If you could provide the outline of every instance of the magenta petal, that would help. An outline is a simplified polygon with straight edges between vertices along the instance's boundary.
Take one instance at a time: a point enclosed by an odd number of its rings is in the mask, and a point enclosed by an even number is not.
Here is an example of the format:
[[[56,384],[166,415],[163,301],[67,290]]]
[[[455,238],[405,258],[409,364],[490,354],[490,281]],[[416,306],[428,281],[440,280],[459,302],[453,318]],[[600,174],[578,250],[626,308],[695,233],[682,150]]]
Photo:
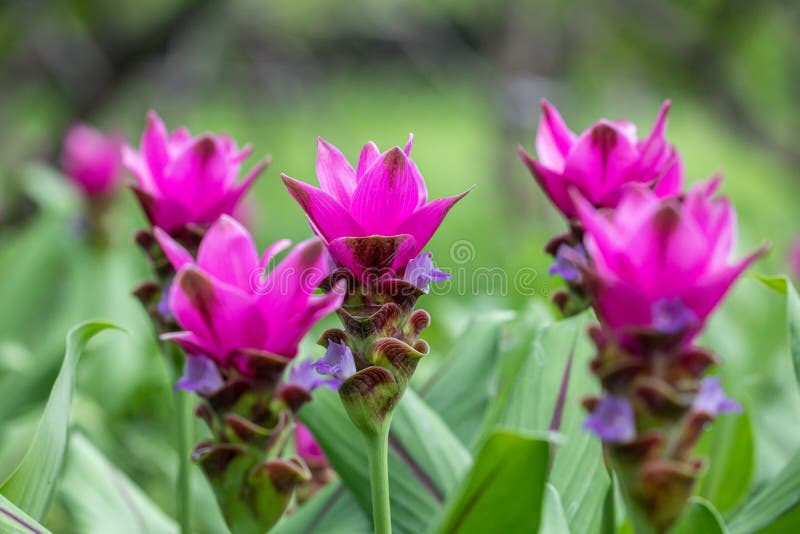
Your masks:
[[[400,233],[408,233],[415,237],[415,249],[412,257],[416,256],[426,245],[440,225],[451,208],[472,190],[470,189],[456,196],[437,199],[416,210],[413,214],[400,225]]]
[[[194,259],[190,253],[167,233],[159,227],[153,228],[153,234],[159,245],[176,272],[180,271],[185,265],[193,265]]]
[[[683,166],[679,154],[673,149],[672,153],[666,163],[666,168],[656,182],[654,188],[654,192],[658,198],[674,197],[678,196],[682,193],[683,187]]]
[[[356,186],[356,175],[352,167],[337,148],[318,136],[318,153],[316,165],[317,176],[321,189],[337,200],[345,208],[349,207],[351,198]]]
[[[575,141],[576,136],[566,125],[556,108],[543,98],[541,102],[542,112],[536,136],[536,148],[537,154],[543,165],[556,172],[563,170],[565,159]]]
[[[359,182],[352,199],[351,212],[354,218],[368,234],[387,235],[397,234],[398,225],[410,215],[418,205],[420,195],[418,173],[404,152],[398,147],[394,147],[373,164]]]
[[[262,255],[259,264],[263,270],[264,269],[268,268],[269,264],[275,256],[279,254],[290,246],[291,246],[291,241],[287,239],[282,239],[277,241],[268,247],[267,248]]]
[[[122,146],[121,151],[123,165],[132,175],[136,181],[139,188],[143,191],[151,195],[157,194],[158,187],[153,179],[147,164],[142,156],[133,148],[129,146]]]
[[[404,148],[404,153],[408,156],[410,157],[410,153],[413,147],[414,141],[414,134],[412,133],[411,132]]]
[[[375,236],[356,238],[340,238],[329,243],[328,250],[339,266],[351,272],[356,277],[361,279],[366,273],[371,277],[378,277],[390,274],[394,275],[405,267],[410,260],[414,258],[422,247],[417,247],[415,238],[407,233],[388,237]]]
[[[589,130],[581,134],[567,157],[563,173],[564,177],[577,186],[592,203],[598,204],[611,192],[627,179],[639,160],[639,152],[617,125],[606,121],[601,121]]]
[[[319,189],[282,174],[281,176],[288,191],[300,205],[309,219],[315,231],[326,243],[340,237],[355,236],[364,236],[364,231],[345,209],[331,196]]]
[[[245,228],[237,221],[230,216],[224,215],[211,226],[202,240],[198,250],[198,266],[208,273],[222,281],[237,287],[247,292],[252,291],[251,284],[251,278],[258,275],[259,259],[257,250],[252,238]]]
[[[227,159],[215,140],[209,136],[204,136],[186,147],[182,153],[171,162],[167,175],[161,184],[161,190],[167,195],[177,199],[194,213],[203,214],[208,206],[218,203],[218,199],[223,196],[228,183],[231,168]],[[214,220],[204,220],[192,222],[210,223]]]
[[[180,271],[173,282],[170,294],[170,307],[179,325],[183,328],[193,333],[207,346],[212,349],[211,355],[221,362],[226,362],[231,351],[238,348],[250,348],[263,349],[263,342],[267,334],[267,326],[251,298],[241,290],[211,277],[195,267],[187,266]]]
[[[214,348],[207,345],[193,333],[188,331],[181,331],[166,333],[159,336],[161,340],[175,343],[182,347],[188,354],[195,355],[207,354],[211,355],[215,352]]]
[[[566,217],[571,218],[575,216],[575,211],[568,193],[567,186],[570,184],[560,175],[555,173],[542,165],[525,152],[522,147],[518,147],[518,153],[521,160],[528,168],[531,173],[550,200],[558,210],[562,212]]]
[[[141,147],[143,156],[146,163],[155,182],[158,184],[162,181],[164,171],[169,162],[169,157],[167,139],[167,131],[165,125],[156,112],[151,110],[147,115],[147,124],[141,140]]]
[[[356,173],[357,180],[360,180],[369,167],[377,160],[380,155],[380,151],[374,142],[370,141],[365,144],[360,154],[359,160]]]
[[[667,121],[667,117],[671,104],[670,100],[666,100],[663,104],[659,112],[651,133],[641,146],[640,151],[641,156],[640,166],[642,170],[654,167],[662,157],[662,155],[668,147],[667,141],[665,137]]]

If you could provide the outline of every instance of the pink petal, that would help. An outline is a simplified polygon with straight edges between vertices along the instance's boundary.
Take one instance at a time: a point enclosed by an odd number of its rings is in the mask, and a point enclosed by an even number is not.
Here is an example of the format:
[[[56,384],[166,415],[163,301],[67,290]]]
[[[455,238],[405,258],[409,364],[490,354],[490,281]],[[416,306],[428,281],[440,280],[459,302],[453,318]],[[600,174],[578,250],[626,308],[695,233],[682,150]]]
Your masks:
[[[263,254],[259,263],[262,268],[266,268],[270,262],[273,258],[291,245],[291,241],[287,239],[282,239],[277,241],[268,247]]]
[[[352,236],[361,236],[365,235],[364,231],[343,207],[331,196],[319,189],[282,174],[282,179],[288,191],[300,205],[309,219],[315,232],[327,243],[339,237]]]
[[[564,167],[564,162],[567,155],[576,138],[575,134],[570,131],[555,107],[546,100],[541,100],[542,113],[536,135],[536,150],[542,164],[556,172],[562,171]]]
[[[399,234],[390,238],[393,242],[394,248],[388,251],[382,249],[373,251],[365,250],[355,242],[361,242],[375,237],[350,238],[346,237],[334,240],[328,244],[328,250],[339,266],[349,271],[357,278],[361,278],[366,274],[373,278],[389,275],[394,275],[400,271],[418,254],[422,247],[417,247],[415,238],[409,234]]]
[[[189,131],[186,127],[178,127],[169,137],[169,146],[171,150],[178,150],[187,142],[191,139],[191,135]]]
[[[575,212],[568,194],[567,187],[569,184],[562,176],[548,169],[527,154],[522,147],[518,147],[518,153],[521,160],[528,168],[531,173],[550,200],[558,210],[562,212],[566,217],[571,218],[575,216]]]
[[[359,182],[352,199],[351,212],[355,219],[368,234],[383,235],[396,235],[398,227],[414,210],[418,205],[420,194],[418,173],[404,152],[398,147],[394,147],[373,164]]]
[[[202,240],[198,250],[198,266],[216,278],[241,289],[246,292],[251,292],[251,278],[258,275],[259,258],[257,250],[252,238],[246,229],[237,221],[229,216],[223,214],[208,230]]]
[[[380,154],[380,152],[374,142],[370,141],[365,144],[360,154],[356,175],[358,181],[359,181],[369,167],[376,161]]]
[[[675,196],[679,196],[683,189],[683,169],[681,160],[677,151],[672,148],[672,153],[667,160],[665,165],[666,169],[658,179],[655,184],[654,191],[659,198],[663,198]]]
[[[159,227],[153,228],[153,234],[162,250],[173,267],[175,272],[180,271],[184,266],[194,264],[194,259],[190,253],[167,233]]]
[[[147,115],[147,122],[145,130],[142,137],[141,144],[142,153],[155,183],[160,184],[163,177],[164,171],[169,162],[169,157],[166,127],[156,112],[151,110]]]
[[[262,349],[268,333],[267,326],[253,300],[241,290],[211,277],[194,266],[186,266],[177,275],[171,287],[169,305],[179,325],[199,338],[204,346],[214,351],[210,355],[222,362],[227,361],[228,356],[233,349],[248,348]]]
[[[189,354],[197,356],[202,355],[207,355],[210,357],[214,357],[215,348],[206,346],[204,342],[194,334],[188,331],[181,331],[165,333],[159,336],[162,341],[170,341],[178,344]]]
[[[401,224],[399,233],[407,233],[415,237],[415,251],[412,257],[417,255],[426,245],[440,225],[447,214],[452,207],[472,190],[472,187],[466,191],[458,195],[435,200],[418,209],[406,220]]]
[[[126,168],[133,176],[141,190],[149,194],[156,194],[158,188],[143,157],[136,150],[131,147],[126,145],[121,148],[122,158],[123,164]]]
[[[668,148],[668,144],[665,135],[667,123],[667,117],[671,104],[671,100],[666,100],[663,104],[658,114],[652,131],[649,136],[642,144],[640,148],[640,168],[644,170],[655,167],[660,159],[662,159],[662,155]]]
[[[349,208],[351,198],[356,186],[356,179],[355,172],[352,167],[337,148],[318,136],[318,153],[316,167],[317,176],[321,189],[337,200],[345,209]]]
[[[414,134],[410,133],[406,144],[404,149],[404,153],[408,156],[410,157],[410,153],[413,147],[414,139]]]
[[[204,136],[197,139],[194,143],[187,145],[183,152],[172,161],[167,171],[167,175],[160,185],[162,191],[165,195],[177,200],[195,214],[203,214],[208,206],[216,203],[219,198],[223,196],[229,181],[230,169],[229,162],[213,137],[209,136]],[[214,222],[212,221],[192,221],[197,223]]]
[[[605,196],[627,180],[639,159],[639,153],[636,148],[618,128],[615,124],[605,121],[599,121],[596,125],[581,135],[567,157],[563,175],[568,180],[577,186],[590,201],[595,204],[601,203]]]
[[[225,214],[232,215],[236,209],[243,197],[263,171],[268,167],[271,161],[270,157],[266,157],[261,161],[250,171],[242,182],[226,193],[218,203],[209,207],[207,211],[206,219],[214,220],[221,214]]]

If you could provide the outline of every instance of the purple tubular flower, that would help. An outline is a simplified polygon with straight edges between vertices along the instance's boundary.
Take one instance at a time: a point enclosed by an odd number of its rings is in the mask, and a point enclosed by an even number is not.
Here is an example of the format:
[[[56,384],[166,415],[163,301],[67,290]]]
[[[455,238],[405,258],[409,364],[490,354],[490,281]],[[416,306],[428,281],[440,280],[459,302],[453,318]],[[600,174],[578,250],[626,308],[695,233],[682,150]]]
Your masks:
[[[556,274],[561,276],[567,282],[580,284],[582,280],[582,268],[587,265],[586,258],[586,253],[582,245],[577,245],[576,247],[572,247],[566,244],[562,244],[558,249],[555,257],[556,261],[550,268],[548,272],[551,276]]]
[[[293,385],[300,387],[311,393],[319,387],[327,387],[330,389],[337,390],[342,381],[337,379],[326,378],[317,373],[315,367],[316,363],[310,360],[305,360],[292,366],[287,383]]]
[[[626,398],[609,395],[602,397],[584,423],[584,428],[594,434],[605,443],[623,443],[632,440],[636,434],[634,414],[632,407]]]
[[[209,395],[221,388],[224,383],[216,364],[213,360],[202,355],[187,355],[185,363],[184,374],[175,385],[175,388],[198,393],[202,395]]]
[[[678,298],[667,298],[656,301],[653,305],[651,313],[654,328],[664,334],[670,335],[679,334],[688,330],[694,326],[698,320],[696,314]]]
[[[743,410],[740,403],[726,396],[721,383],[718,377],[712,376],[704,379],[701,383],[700,389],[692,405],[692,411],[696,413],[703,413],[713,418],[720,414],[727,413],[741,413]]]
[[[329,340],[328,347],[325,356],[315,362],[314,366],[317,372],[323,375],[328,375],[340,381],[345,380],[357,372],[356,368],[354,358],[351,350],[344,341],[337,342]]]
[[[409,262],[406,267],[403,279],[417,287],[427,294],[431,282],[439,283],[450,279],[452,275],[436,268],[433,262],[431,252],[423,252]]]

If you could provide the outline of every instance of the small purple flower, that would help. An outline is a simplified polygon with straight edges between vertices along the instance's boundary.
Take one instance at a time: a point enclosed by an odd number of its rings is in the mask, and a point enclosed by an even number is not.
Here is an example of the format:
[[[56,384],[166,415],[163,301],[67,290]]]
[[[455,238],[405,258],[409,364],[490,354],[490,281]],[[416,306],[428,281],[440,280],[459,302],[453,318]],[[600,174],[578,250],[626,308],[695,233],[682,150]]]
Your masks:
[[[164,320],[169,321],[173,321],[174,319],[169,303],[169,297],[171,285],[173,285],[169,281],[164,287],[160,298],[157,304],[156,308],[158,313]]]
[[[602,397],[583,425],[585,429],[593,433],[605,443],[622,443],[630,441],[636,436],[636,430],[633,410],[628,400],[623,397],[609,395]]]
[[[706,414],[711,417],[715,417],[720,414],[727,413],[741,413],[743,410],[740,403],[726,396],[721,383],[718,377],[714,376],[703,379],[698,393],[694,400],[692,407],[693,412]]]
[[[697,323],[698,318],[694,312],[688,307],[683,302],[680,298],[667,298],[656,301],[652,306],[652,318],[655,329],[664,334],[670,335],[679,334],[688,330]]]
[[[187,355],[184,370],[184,374],[175,385],[175,389],[180,389],[197,393],[201,395],[209,395],[221,388],[224,382],[214,361],[207,357],[200,355]]]
[[[582,245],[578,244],[575,248],[565,244],[561,244],[557,251],[554,264],[550,268],[548,272],[551,276],[558,274],[567,282],[577,284],[582,282],[582,269],[587,266],[586,253]]]
[[[315,362],[307,359],[292,366],[287,383],[293,385],[300,387],[310,392],[312,392],[319,387],[328,387],[329,389],[336,390],[342,381],[339,380],[326,378],[317,373],[315,369]]]
[[[337,342],[329,340],[328,347],[325,356],[314,363],[314,367],[317,372],[323,375],[327,375],[339,380],[340,382],[356,373],[356,368],[354,358],[351,350],[344,341]]]
[[[427,294],[430,282],[439,283],[450,279],[452,275],[436,268],[433,262],[431,252],[422,252],[407,264],[403,279],[417,287]]]

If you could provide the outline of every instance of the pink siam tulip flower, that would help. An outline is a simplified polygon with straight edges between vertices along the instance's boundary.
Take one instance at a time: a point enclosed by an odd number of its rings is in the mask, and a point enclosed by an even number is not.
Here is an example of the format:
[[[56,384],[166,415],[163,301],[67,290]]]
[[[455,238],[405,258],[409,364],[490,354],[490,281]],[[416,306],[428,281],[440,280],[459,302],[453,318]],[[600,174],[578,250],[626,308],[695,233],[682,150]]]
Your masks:
[[[337,263],[359,276],[367,269],[387,269],[393,274],[400,274],[411,259],[418,256],[431,238],[452,206],[468,192],[428,202],[425,182],[415,163],[409,156],[413,141],[412,135],[404,150],[397,146],[381,154],[374,143],[368,142],[363,148],[355,171],[336,147],[322,139],[318,140],[317,176],[321,187],[317,188],[284,175],[282,177],[288,190],[305,212],[315,233],[324,241]],[[374,236],[392,237],[396,239],[383,241],[380,247],[360,238],[368,238]]]
[[[209,357],[224,369],[232,364],[247,375],[247,369],[242,368],[236,356],[244,351],[266,352],[288,358],[295,358],[300,340],[321,317],[339,307],[343,297],[342,291],[332,291],[320,297],[314,294],[317,285],[327,276],[329,262],[323,245],[317,238],[303,242],[290,251],[284,260],[267,273],[267,268],[274,256],[289,245],[286,240],[271,245],[260,258],[252,238],[242,225],[229,216],[222,216],[207,232],[200,244],[196,260],[161,228],[155,228],[154,235],[177,272],[169,293],[169,307],[177,322],[185,331],[165,334],[162,338],[180,344],[190,356]],[[194,376],[205,376],[202,369],[197,369]]]
[[[520,157],[555,206],[570,220],[577,216],[569,191],[575,188],[590,202],[597,207],[616,207],[626,185],[632,183],[644,184],[652,187],[658,197],[674,196],[680,194],[683,178],[678,152],[666,141],[665,132],[670,101],[666,101],[661,108],[652,131],[646,139],[637,139],[635,125],[625,120],[600,120],[579,135],[574,134],[566,125],[555,107],[542,99],[542,113],[536,137],[536,148],[539,159],[535,160],[520,147],[518,151]]]
[[[121,140],[113,135],[107,136],[87,124],[74,124],[68,131],[65,137],[61,159],[62,169],[65,175],[69,178],[90,198],[106,196],[112,193],[120,181],[122,168],[120,152]]]
[[[233,140],[225,135],[204,134],[193,138],[187,129],[182,127],[169,134],[164,124],[155,112],[149,111],[147,118],[147,125],[143,134],[139,152],[131,147],[123,147],[123,162],[137,182],[132,188],[152,225],[157,226],[171,234],[179,231],[187,225],[207,226],[211,224],[224,214],[231,214],[244,194],[269,163],[266,159],[254,167],[241,183],[237,182],[241,164],[252,152],[250,145],[239,150]]]
[[[295,443],[297,454],[308,464],[313,467],[326,467],[328,464],[327,458],[311,432],[305,425],[297,422],[295,430]]]
[[[763,249],[737,262],[730,263],[736,235],[735,212],[727,198],[713,196],[720,182],[718,177],[696,185],[684,198],[659,199],[657,194],[645,187],[631,187],[613,212],[595,209],[591,203],[576,193],[573,197],[585,232],[585,247],[592,264],[584,276],[601,321],[619,336],[641,329],[652,329],[685,342],[691,341],[734,282],[753,261],[763,254]]]

